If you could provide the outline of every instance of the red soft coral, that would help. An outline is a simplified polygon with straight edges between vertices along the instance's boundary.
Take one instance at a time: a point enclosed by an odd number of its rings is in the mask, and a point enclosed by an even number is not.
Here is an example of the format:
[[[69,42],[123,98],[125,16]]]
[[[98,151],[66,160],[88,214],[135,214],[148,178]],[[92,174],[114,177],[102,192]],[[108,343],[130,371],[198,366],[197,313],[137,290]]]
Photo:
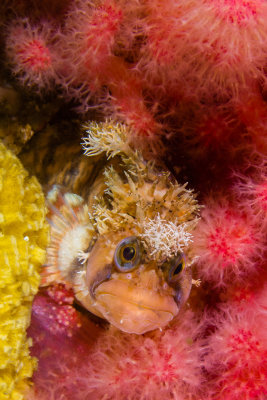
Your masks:
[[[266,325],[261,325],[264,320],[264,316],[261,312],[257,315],[250,310],[241,310],[232,306],[229,310],[226,304],[224,311],[217,315],[214,322],[216,326],[215,332],[210,335],[207,340],[207,355],[205,359],[205,365],[212,378],[212,381],[207,388],[207,398],[211,398],[215,400],[262,400],[266,399],[267,391],[267,366],[266,362],[267,354],[267,346]]]
[[[204,201],[205,207],[201,214],[201,219],[196,229],[194,236],[194,251],[197,257],[197,264],[200,277],[210,282],[215,286],[224,286],[228,284],[234,284],[242,282],[247,276],[255,274],[259,271],[257,262],[260,254],[264,247],[261,232],[257,230],[254,219],[250,213],[246,214],[238,211],[238,206],[229,202],[226,198],[220,197],[216,199],[211,197]]]
[[[134,134],[133,141],[137,140],[139,144],[146,143],[143,147],[153,148],[153,143],[157,138],[156,134],[160,129],[161,125],[154,120],[153,114],[146,105],[143,96],[140,76],[133,70],[132,65],[125,61],[123,57],[116,54],[116,46],[120,40],[120,34],[123,29],[128,10],[123,1],[107,0],[96,4],[86,1],[75,1],[69,11],[61,37],[61,44],[59,52],[61,57],[60,79],[68,97],[77,99],[80,104],[79,111],[86,112],[94,103],[93,107],[98,106],[103,108],[106,115],[112,115],[114,119],[122,120],[132,127]]]
[[[14,74],[17,75],[23,85],[34,87],[38,91],[44,87],[46,91],[51,89],[53,84],[57,79],[57,75],[56,71],[58,62],[54,45],[57,39],[57,36],[47,21],[42,22],[40,25],[32,25],[28,19],[16,19],[9,28],[7,35],[6,46],[7,54]]]
[[[91,371],[87,381],[94,390],[94,398],[104,399],[106,395],[108,399],[120,399],[159,400],[163,398],[180,400],[193,398],[200,389],[201,375],[201,349],[195,338],[199,330],[191,312],[181,314],[179,321],[174,327],[160,334],[145,337],[132,335],[128,336],[117,333],[119,332],[110,333],[100,339],[92,355]]]
[[[201,388],[202,375],[201,370],[201,350],[200,343],[195,339],[199,331],[199,326],[190,311],[182,314],[176,325],[162,333],[158,332],[148,335],[135,335],[125,334],[113,329],[104,333],[96,329],[92,332],[89,321],[85,321],[81,328],[71,338],[67,338],[57,331],[52,342],[49,336],[40,334],[40,328],[34,317],[31,329],[33,339],[38,340],[34,348],[34,353],[39,359],[39,368],[34,378],[35,386],[28,398],[37,398],[41,400],[68,399],[73,398],[77,400],[91,399],[142,400],[159,400],[163,398],[173,398],[177,400],[193,399]],[[98,333],[97,339],[92,337],[92,333]],[[43,318],[39,313],[39,318]]]
[[[139,67],[146,72],[145,79],[155,85],[163,84],[168,92],[175,85],[177,91],[182,91],[187,95],[211,98],[215,95],[221,99],[233,94],[237,95],[242,88],[250,87],[250,80],[265,80],[264,69],[266,54],[266,33],[267,3],[263,0],[256,0],[252,2],[241,0],[185,0],[181,2],[150,0],[144,6],[147,15],[144,21],[144,29],[148,38]]]

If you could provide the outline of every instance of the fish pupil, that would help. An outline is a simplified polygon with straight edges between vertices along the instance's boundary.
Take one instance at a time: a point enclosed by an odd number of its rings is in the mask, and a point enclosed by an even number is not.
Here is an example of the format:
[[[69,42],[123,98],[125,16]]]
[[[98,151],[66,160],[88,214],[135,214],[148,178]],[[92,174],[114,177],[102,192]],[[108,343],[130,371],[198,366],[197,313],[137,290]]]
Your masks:
[[[135,254],[135,250],[134,247],[128,246],[123,249],[123,257],[126,261],[130,261],[134,258]]]
[[[175,269],[173,273],[174,276],[180,273],[181,272],[183,267],[183,263],[181,262]]]

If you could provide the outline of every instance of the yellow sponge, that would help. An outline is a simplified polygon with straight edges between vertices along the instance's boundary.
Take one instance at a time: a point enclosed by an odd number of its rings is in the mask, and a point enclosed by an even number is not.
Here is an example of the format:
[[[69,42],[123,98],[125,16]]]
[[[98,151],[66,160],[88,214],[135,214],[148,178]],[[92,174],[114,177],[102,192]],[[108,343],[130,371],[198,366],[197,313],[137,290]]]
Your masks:
[[[5,399],[19,400],[23,398],[23,392],[27,386],[36,364],[36,360],[31,357],[29,353],[30,339],[27,338],[26,330],[30,322],[32,300],[38,289],[40,277],[39,269],[45,258],[45,251],[48,241],[49,229],[45,219],[46,210],[44,196],[40,185],[35,177],[30,177],[23,167],[20,161],[0,142],[0,400]]]

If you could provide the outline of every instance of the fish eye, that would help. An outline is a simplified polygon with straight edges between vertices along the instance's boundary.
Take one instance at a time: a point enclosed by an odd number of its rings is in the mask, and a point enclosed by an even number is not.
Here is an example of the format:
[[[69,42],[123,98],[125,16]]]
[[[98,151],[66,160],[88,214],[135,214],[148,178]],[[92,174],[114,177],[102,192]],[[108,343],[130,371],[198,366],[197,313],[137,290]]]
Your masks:
[[[120,272],[126,272],[130,271],[136,267],[139,262],[141,257],[140,246],[138,239],[134,236],[131,236],[120,241],[115,250],[114,257],[114,261],[117,268]]]
[[[179,255],[171,260],[171,263],[168,277],[170,282],[175,282],[180,276],[186,265],[185,258],[184,254],[179,254]]]

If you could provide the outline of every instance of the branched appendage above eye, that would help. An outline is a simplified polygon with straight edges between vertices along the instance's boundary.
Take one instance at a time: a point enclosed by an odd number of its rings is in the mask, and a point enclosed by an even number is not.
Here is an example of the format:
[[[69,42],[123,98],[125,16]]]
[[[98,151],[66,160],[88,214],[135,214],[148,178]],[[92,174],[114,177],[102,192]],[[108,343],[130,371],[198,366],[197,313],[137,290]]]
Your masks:
[[[173,258],[186,247],[187,247],[192,240],[192,235],[189,231],[192,224],[191,221],[187,223],[180,224],[176,224],[173,222],[162,219],[159,214],[155,218],[142,222],[142,226],[143,230],[142,236],[146,248],[151,257],[159,261],[166,258]]]
[[[79,250],[77,254],[78,261],[82,264],[85,264],[87,261],[90,255],[90,252],[85,252],[81,250]]]
[[[195,285],[196,287],[200,287],[202,282],[201,281],[200,279],[194,280],[196,279],[192,279],[192,285]]]

